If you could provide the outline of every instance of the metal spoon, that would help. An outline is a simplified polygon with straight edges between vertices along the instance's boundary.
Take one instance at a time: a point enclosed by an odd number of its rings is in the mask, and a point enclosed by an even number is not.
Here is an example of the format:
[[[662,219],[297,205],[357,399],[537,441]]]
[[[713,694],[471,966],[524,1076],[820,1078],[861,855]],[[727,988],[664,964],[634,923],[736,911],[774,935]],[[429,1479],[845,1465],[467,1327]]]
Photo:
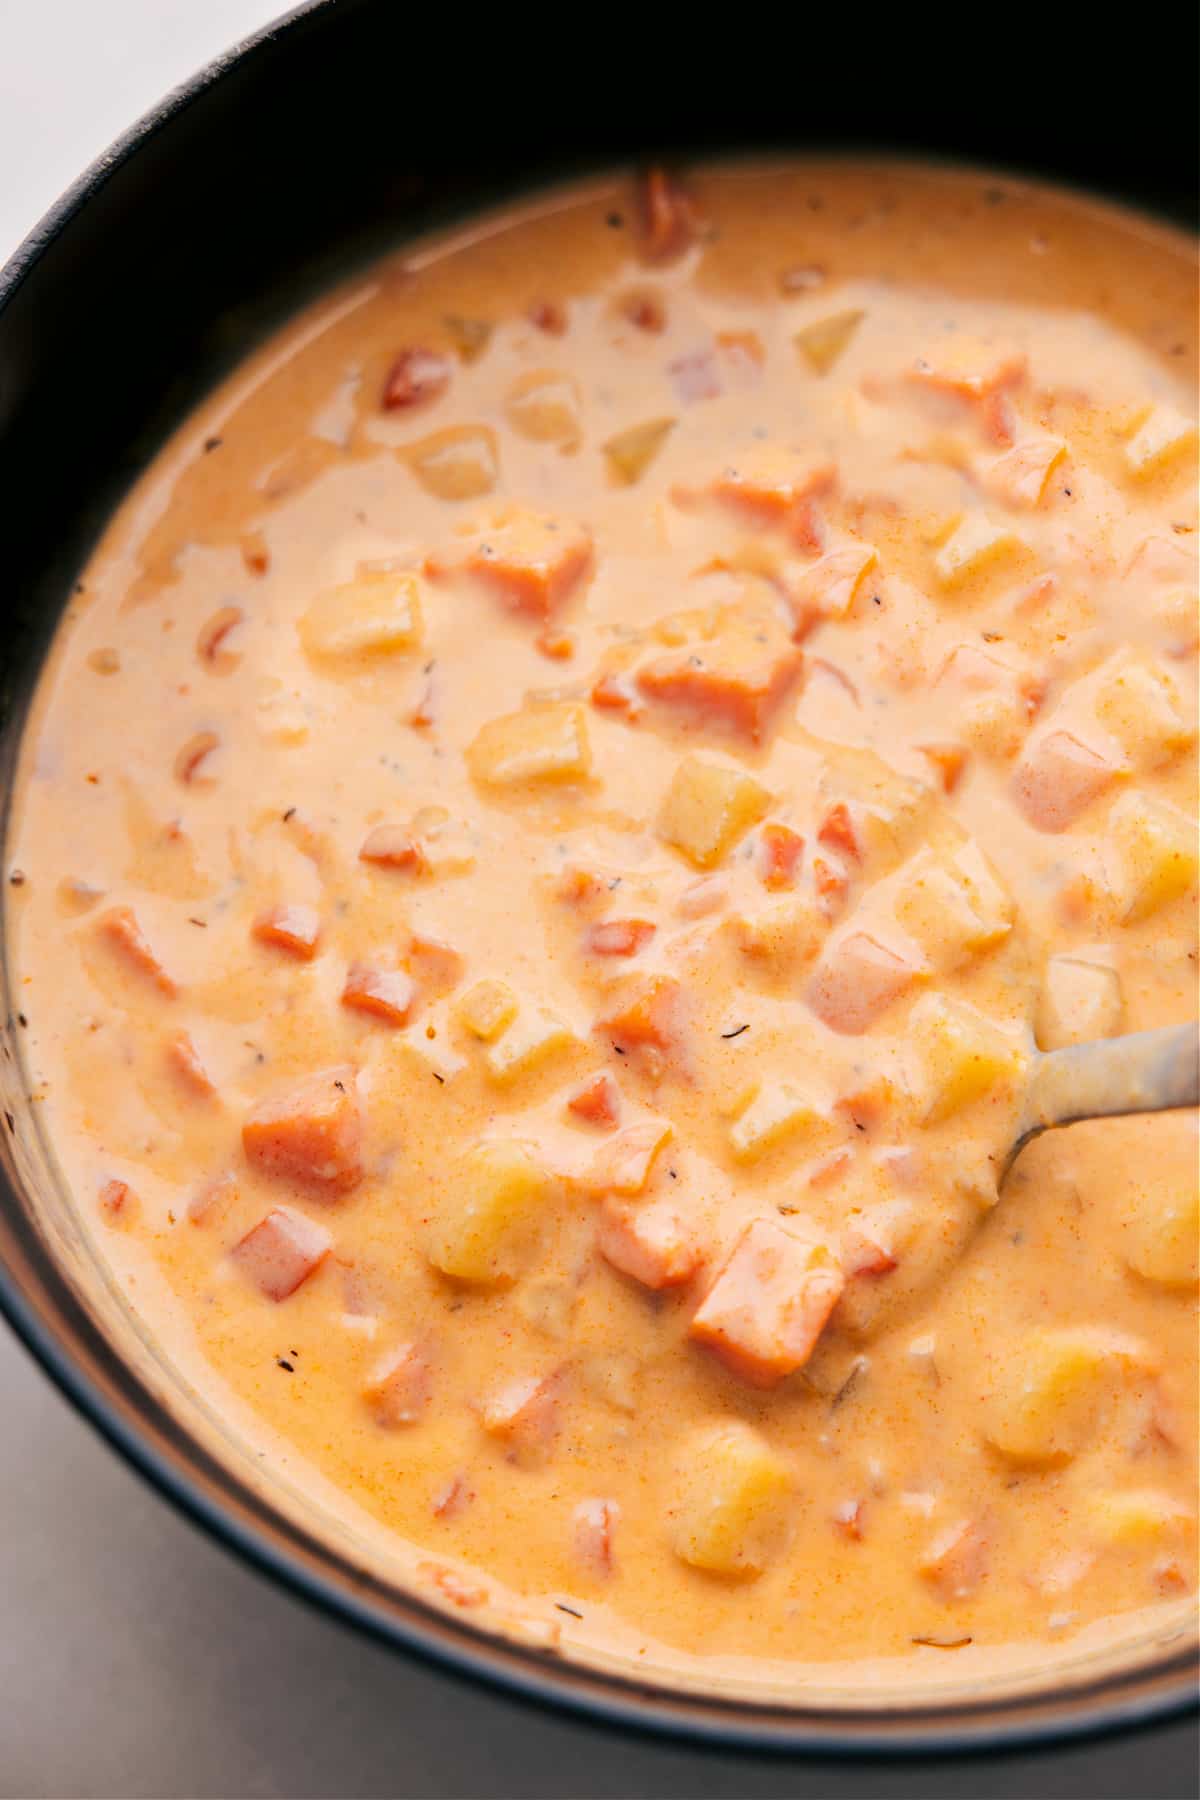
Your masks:
[[[1191,1023],[1075,1045],[1034,1056],[1016,1137],[1000,1176],[1001,1184],[1024,1147],[1045,1130],[1092,1118],[1181,1109],[1200,1104],[1200,1024]]]

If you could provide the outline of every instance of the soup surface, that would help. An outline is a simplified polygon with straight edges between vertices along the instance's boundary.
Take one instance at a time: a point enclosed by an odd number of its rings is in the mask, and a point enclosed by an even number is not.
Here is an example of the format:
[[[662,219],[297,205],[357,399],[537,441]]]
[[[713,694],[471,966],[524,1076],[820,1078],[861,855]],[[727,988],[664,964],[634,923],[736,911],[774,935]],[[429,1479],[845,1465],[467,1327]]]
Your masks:
[[[647,177],[554,196],[389,259],[298,319],[228,381],[141,476],[84,573],[46,668],[29,731],[8,852],[14,977],[30,1081],[65,1176],[132,1305],[273,1467],[414,1551],[418,1578],[445,1604],[490,1622],[515,1604],[549,1641],[710,1672],[896,1659],[937,1679],[998,1647],[1059,1645],[1113,1617],[1178,1601],[1195,1585],[1197,1121],[1186,1115],[1096,1123],[1041,1140],[996,1193],[1031,1053],[1188,1018],[1195,1012],[1196,421],[1193,257],[1181,238],[1077,199],[975,175],[838,162]]]

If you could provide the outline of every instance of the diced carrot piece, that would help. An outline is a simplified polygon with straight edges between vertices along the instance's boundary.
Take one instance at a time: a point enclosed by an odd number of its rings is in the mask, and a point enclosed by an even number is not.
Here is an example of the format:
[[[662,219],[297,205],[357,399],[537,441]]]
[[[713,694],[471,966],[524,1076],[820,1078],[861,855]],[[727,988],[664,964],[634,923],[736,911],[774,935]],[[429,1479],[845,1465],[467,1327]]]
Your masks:
[[[408,409],[440,397],[449,385],[452,369],[451,361],[441,353],[418,347],[412,347],[399,352],[392,364],[386,378],[381,399],[385,410]]]
[[[1112,760],[1065,730],[1057,729],[1036,737],[1027,745],[1015,772],[1013,790],[1017,805],[1031,825],[1044,832],[1062,832],[1116,780],[1121,771]]]
[[[813,857],[812,868],[814,888],[826,916],[832,918],[841,909],[849,889],[849,878],[844,868],[840,863],[819,855]]]
[[[879,1276],[890,1272],[898,1266],[900,1242],[912,1217],[912,1208],[908,1200],[896,1200],[883,1203],[851,1219],[844,1230],[841,1242],[841,1261],[847,1278],[858,1276]]]
[[[794,887],[804,848],[804,838],[785,824],[769,821],[761,827],[758,840],[757,869],[762,884],[770,890],[779,890]]]
[[[976,1522],[966,1519],[953,1524],[937,1534],[921,1556],[918,1565],[921,1574],[942,1601],[951,1602],[965,1599],[975,1592],[986,1575],[988,1559],[988,1538]]]
[[[714,1350],[733,1372],[753,1386],[767,1388],[805,1365],[843,1289],[842,1272],[821,1246],[799,1237],[771,1219],[757,1219],[747,1225],[690,1324],[690,1336]]]
[[[554,892],[555,898],[569,905],[581,906],[593,904],[601,899],[608,891],[608,883],[595,872],[576,865],[569,865],[562,872],[555,885]]]
[[[409,936],[406,953],[407,961],[417,971],[423,990],[444,992],[450,989],[460,980],[466,964],[461,953],[451,945],[426,934],[415,932]]]
[[[328,1255],[332,1245],[331,1235],[324,1227],[291,1208],[279,1207],[273,1209],[233,1247],[230,1255],[266,1298],[279,1303],[289,1297],[312,1275]]]
[[[803,502],[826,493],[833,487],[836,473],[834,464],[828,458],[817,458],[776,445],[761,445],[746,450],[715,479],[711,491],[717,499],[762,523],[785,523]]]
[[[647,699],[680,708],[702,723],[715,721],[758,741],[768,721],[799,679],[804,663],[803,654],[778,627],[773,634],[767,626],[733,618],[712,641],[692,644],[657,657],[641,667],[636,676],[637,687]]]
[[[408,1020],[415,996],[415,984],[406,972],[396,969],[385,969],[355,962],[348,971],[341,996],[341,1003],[350,1009],[364,1012],[396,1025],[402,1025]]]
[[[480,1422],[485,1432],[507,1443],[511,1460],[532,1466],[545,1460],[557,1435],[560,1381],[557,1375],[519,1378],[509,1382],[489,1397],[480,1410]]]
[[[373,865],[403,870],[419,875],[429,872],[429,862],[422,847],[409,828],[393,824],[382,824],[372,829],[360,848],[359,859]]]
[[[617,1048],[625,1050],[652,1047],[667,1053],[680,1044],[682,987],[678,980],[666,975],[656,974],[631,978],[611,1011],[598,1017],[595,1027],[598,1033],[610,1039]]]
[[[689,920],[707,916],[727,905],[730,893],[728,881],[723,876],[707,876],[689,885],[678,898],[675,909],[679,916]]]
[[[858,1129],[865,1132],[875,1129],[893,1113],[899,1097],[895,1084],[882,1071],[864,1075],[835,1101],[834,1110],[844,1115]]]
[[[354,1068],[342,1064],[307,1077],[280,1093],[267,1097],[252,1110],[243,1125],[243,1144],[247,1158],[267,1175],[331,1194],[340,1194],[355,1186],[362,1177],[361,1124]]]
[[[415,1342],[406,1342],[389,1350],[373,1365],[364,1382],[363,1395],[381,1426],[392,1428],[413,1423],[427,1410],[432,1391],[432,1365],[427,1349]]]
[[[1036,434],[1023,439],[995,460],[986,471],[984,481],[989,490],[1010,505],[1031,508],[1038,506],[1044,495],[1052,473],[1065,458],[1068,449],[1061,439]]]
[[[202,626],[196,641],[197,656],[208,666],[223,673],[228,673],[240,660],[239,656],[224,647],[224,640],[235,627],[243,621],[245,615],[241,607],[228,605],[217,610]]]
[[[943,742],[918,745],[918,750],[933,764],[944,793],[954,793],[960,781],[968,758],[966,747],[953,743]]]
[[[565,334],[569,322],[565,306],[560,301],[549,299],[542,299],[531,303],[527,315],[531,324],[548,335],[561,336]]]
[[[500,510],[486,527],[465,563],[467,570],[496,590],[513,610],[541,618],[547,617],[567,596],[589,568],[592,556],[591,533],[575,522],[513,506]]]
[[[218,734],[212,731],[202,731],[189,738],[176,755],[173,766],[175,776],[184,785],[212,784],[213,775],[204,768],[207,759],[220,745],[221,740]]]
[[[217,1223],[237,1196],[238,1190],[236,1179],[230,1172],[223,1172],[202,1184],[189,1201],[187,1215],[192,1224],[205,1225]]]
[[[849,1499],[838,1504],[834,1509],[832,1516],[832,1523],[838,1535],[851,1542],[861,1541],[864,1535],[863,1528],[864,1505],[860,1499]]]
[[[437,1518],[450,1519],[459,1515],[476,1496],[467,1476],[460,1471],[441,1484],[432,1497],[431,1510]]]
[[[696,1273],[703,1259],[700,1244],[674,1205],[661,1200],[636,1205],[609,1197],[602,1204],[598,1218],[596,1242],[600,1252],[613,1267],[655,1292],[687,1281]]]
[[[144,935],[132,908],[123,905],[109,909],[96,920],[96,928],[124,957],[137,970],[148,977],[163,994],[173,997],[178,991],[177,984],[166,970]]]
[[[467,1580],[461,1572],[448,1566],[430,1562],[423,1562],[417,1565],[417,1574],[426,1579],[452,1604],[462,1609],[470,1609],[486,1604],[489,1598],[488,1589]]]
[[[593,684],[590,695],[591,704],[602,710],[630,712],[635,708],[635,696],[614,672],[604,672]]]
[[[584,949],[593,954],[607,957],[635,955],[654,935],[657,927],[650,921],[639,919],[620,919],[595,922],[584,934]]]
[[[135,1193],[124,1181],[113,1179],[105,1183],[99,1191],[98,1200],[99,1209],[108,1223],[124,1226],[135,1222],[140,1210],[140,1203]]]
[[[188,1032],[180,1032],[167,1040],[166,1051],[169,1064],[189,1089],[198,1096],[206,1099],[214,1096],[217,1090],[202,1061]]]
[[[798,637],[803,637],[817,620],[829,618],[842,619],[848,614],[861,584],[877,562],[877,553],[871,545],[853,544],[831,550],[789,587],[787,598]]]
[[[643,1119],[608,1138],[597,1152],[585,1180],[586,1185],[598,1191],[630,1195],[641,1193],[645,1187],[656,1156],[671,1136],[671,1125],[662,1119]]]
[[[952,340],[916,360],[909,376],[915,383],[955,394],[967,400],[982,400],[1017,385],[1024,377],[1027,365],[1024,353],[1000,350],[967,340]]]
[[[269,570],[271,561],[270,552],[264,534],[256,530],[245,533],[240,540],[240,546],[243,563],[248,573],[263,577]]]
[[[315,955],[320,935],[320,921],[316,909],[303,905],[281,905],[272,908],[259,915],[252,928],[252,935],[262,943],[278,947],[302,960],[311,961]]]
[[[576,1506],[572,1515],[574,1550],[578,1560],[588,1572],[600,1576],[610,1576],[615,1564],[613,1541],[615,1528],[620,1516],[620,1507],[615,1501],[597,1498],[585,1500]]]
[[[620,1093],[611,1075],[603,1071],[582,1086],[568,1099],[567,1108],[571,1113],[594,1124],[612,1126],[617,1123],[620,1115]]]
[[[690,198],[678,180],[656,165],[646,171],[640,183],[639,204],[642,247],[646,258],[653,261],[665,260],[682,252],[693,240],[698,225]]]
[[[624,296],[619,303],[619,310],[622,316],[638,329],[656,335],[665,329],[667,317],[665,305],[660,295],[654,291],[639,290]]]
[[[826,811],[817,831],[818,841],[855,863],[863,861],[863,845],[851,811],[847,804],[839,801],[830,806]]]
[[[829,1028],[842,1034],[859,1035],[918,979],[922,971],[901,955],[860,930],[842,938],[825,953],[808,989],[808,1004]]]
[[[806,1176],[806,1183],[809,1188],[818,1189],[832,1185],[850,1171],[853,1161],[852,1153],[843,1147],[830,1152],[808,1168]]]

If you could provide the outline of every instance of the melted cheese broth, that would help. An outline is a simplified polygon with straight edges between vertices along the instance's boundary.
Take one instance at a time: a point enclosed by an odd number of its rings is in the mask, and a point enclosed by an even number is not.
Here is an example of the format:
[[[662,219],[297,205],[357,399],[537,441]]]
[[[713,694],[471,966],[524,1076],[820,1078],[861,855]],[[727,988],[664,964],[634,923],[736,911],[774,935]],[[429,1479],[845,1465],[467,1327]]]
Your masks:
[[[717,1677],[880,1658],[906,1680],[942,1679],[1007,1646],[1039,1652],[1188,1595],[1196,1579],[1196,1118],[1186,1115],[1090,1124],[1039,1141],[996,1197],[1029,1054],[1043,1046],[1179,1021],[1195,1014],[1196,378],[1192,249],[1165,229],[1060,194],[968,174],[843,163],[725,170],[561,193],[392,256],[292,322],[193,416],[137,481],[84,571],[46,666],[28,727],[8,854],[12,967],[30,1083],[68,1185],[133,1307],[292,1483],[332,1493],[419,1554],[419,1580],[446,1606],[495,1623],[502,1595],[561,1642]]]

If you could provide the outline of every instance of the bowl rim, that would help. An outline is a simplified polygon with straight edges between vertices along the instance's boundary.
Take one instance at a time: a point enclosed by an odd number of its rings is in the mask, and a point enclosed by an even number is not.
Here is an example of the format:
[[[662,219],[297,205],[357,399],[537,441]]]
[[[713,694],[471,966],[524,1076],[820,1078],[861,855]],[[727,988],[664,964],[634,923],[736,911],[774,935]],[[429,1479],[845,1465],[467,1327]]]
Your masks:
[[[1186,1647],[1141,1670],[1117,1670],[1064,1699],[1046,1688],[993,1700],[947,1701],[911,1709],[881,1706],[856,1712],[737,1699],[643,1682],[566,1657],[552,1656],[449,1615],[414,1594],[388,1588],[390,1605],[370,1599],[370,1583],[323,1544],[317,1562],[300,1554],[301,1534],[260,1502],[263,1522],[258,1526],[208,1491],[198,1451],[157,1441],[134,1405],[121,1403],[84,1363],[80,1332],[59,1319],[53,1328],[7,1258],[0,1254],[0,1315],[80,1416],[153,1488],[216,1543],[324,1614],[452,1677],[501,1692],[529,1706],[548,1706],[591,1724],[741,1751],[869,1758],[959,1757],[985,1750],[1008,1752],[1082,1741],[1179,1719],[1200,1707],[1193,1655]],[[333,7],[338,0],[304,0],[240,39],[163,96],[92,161],[26,234],[0,270],[0,313],[36,264],[114,173],[227,72]],[[107,1357],[125,1379],[138,1380],[86,1311],[100,1358]],[[16,1184],[0,1169],[0,1204],[20,1218],[22,1207]],[[38,1252],[71,1305],[63,1272],[41,1238]],[[237,1477],[224,1470],[228,1499]],[[158,1403],[138,1385],[147,1407]]]

